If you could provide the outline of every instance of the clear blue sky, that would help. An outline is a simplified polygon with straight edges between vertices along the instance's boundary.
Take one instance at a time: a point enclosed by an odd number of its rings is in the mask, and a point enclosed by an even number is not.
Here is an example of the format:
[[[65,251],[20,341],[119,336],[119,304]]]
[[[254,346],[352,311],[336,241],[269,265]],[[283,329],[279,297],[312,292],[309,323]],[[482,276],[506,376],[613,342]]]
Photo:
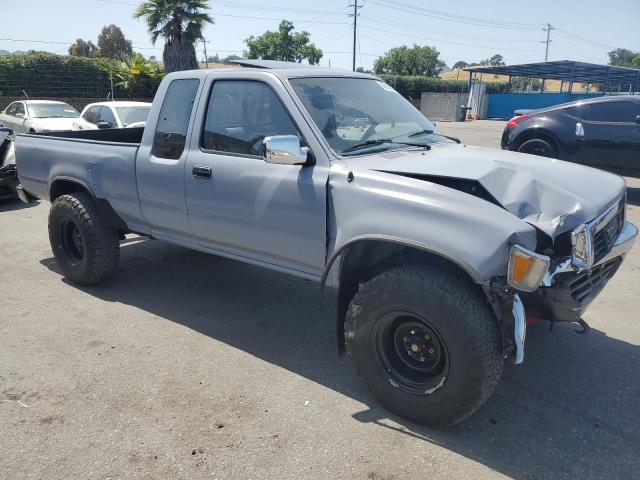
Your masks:
[[[607,51],[616,46],[640,51],[640,0],[582,0],[569,2],[565,0],[461,0],[447,1],[401,0],[359,0],[363,6],[359,11],[359,52],[356,64],[369,69],[375,58],[394,46],[414,43],[433,46],[441,53],[441,58],[450,66],[457,60],[478,61],[497,53],[502,54],[508,64],[543,61],[546,32],[541,30],[548,21],[556,30],[551,32],[549,60],[571,59],[599,63],[607,63]],[[138,0],[0,0],[1,23],[0,32],[0,48],[11,51],[37,49],[66,54],[69,45],[78,37],[95,41],[103,25],[114,23],[122,28],[127,38],[133,40],[134,48],[147,56],[154,55],[161,58],[162,42],[152,46],[143,22],[131,18]],[[267,30],[274,30],[283,18],[293,21],[297,29],[310,31],[312,41],[326,53],[320,64],[351,69],[352,32],[349,0],[326,0],[322,2],[307,0],[209,0],[210,12],[217,22],[205,29],[209,55],[217,53],[222,57],[231,53],[241,54],[244,47],[243,40],[251,35],[258,35]],[[198,47],[199,58],[203,56],[201,43]],[[57,43],[37,43],[32,40],[37,40]]]

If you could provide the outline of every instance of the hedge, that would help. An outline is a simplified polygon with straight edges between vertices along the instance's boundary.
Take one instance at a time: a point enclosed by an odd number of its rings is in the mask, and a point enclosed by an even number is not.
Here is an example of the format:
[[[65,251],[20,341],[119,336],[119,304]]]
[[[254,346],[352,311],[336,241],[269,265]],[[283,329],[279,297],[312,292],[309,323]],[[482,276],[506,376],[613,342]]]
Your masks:
[[[461,80],[444,80],[436,77],[414,76],[406,76],[382,74],[378,76],[404,96],[415,99],[421,99],[421,92],[440,92],[445,93],[468,92],[468,82]],[[508,83],[504,82],[486,83],[487,93],[503,93],[508,91]]]
[[[23,96],[23,90],[30,97],[57,97],[106,98],[111,90],[111,84],[108,72],[100,70],[99,66],[109,65],[112,61],[108,59],[65,56],[43,53],[36,54],[0,56],[0,95],[7,97],[12,96]],[[156,92],[160,79],[141,81],[127,89],[114,87],[115,98],[131,98],[135,97],[152,98]]]

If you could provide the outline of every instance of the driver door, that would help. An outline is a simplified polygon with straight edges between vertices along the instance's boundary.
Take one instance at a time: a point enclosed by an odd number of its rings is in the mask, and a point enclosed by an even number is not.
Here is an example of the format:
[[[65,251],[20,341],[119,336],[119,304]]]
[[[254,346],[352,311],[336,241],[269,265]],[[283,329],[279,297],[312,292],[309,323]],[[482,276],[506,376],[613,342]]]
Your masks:
[[[307,144],[290,109],[286,108],[282,100],[287,94],[277,82],[239,80],[218,80],[212,83],[203,118],[200,139],[192,138],[192,143],[199,142],[200,149],[194,148],[187,160],[185,175],[186,200],[191,229],[196,240],[210,249],[272,265],[306,277],[320,276],[325,263],[326,243],[326,185],[329,165],[284,165],[267,163],[262,155],[264,136],[285,135],[297,135],[302,144]]]

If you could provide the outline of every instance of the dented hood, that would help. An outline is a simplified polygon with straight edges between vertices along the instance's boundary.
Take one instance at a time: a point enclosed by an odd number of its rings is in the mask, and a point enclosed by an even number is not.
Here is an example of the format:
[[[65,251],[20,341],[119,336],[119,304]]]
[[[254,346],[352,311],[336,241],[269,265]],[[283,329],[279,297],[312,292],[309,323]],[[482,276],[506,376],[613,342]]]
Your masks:
[[[430,151],[414,150],[390,151],[373,155],[344,158],[345,163],[355,172],[365,169],[440,183],[437,178],[451,178],[476,181],[503,207],[517,217],[537,227],[554,238],[558,235],[594,218],[624,194],[625,184],[621,177],[595,169],[558,160],[501,150],[446,143],[434,145]]]

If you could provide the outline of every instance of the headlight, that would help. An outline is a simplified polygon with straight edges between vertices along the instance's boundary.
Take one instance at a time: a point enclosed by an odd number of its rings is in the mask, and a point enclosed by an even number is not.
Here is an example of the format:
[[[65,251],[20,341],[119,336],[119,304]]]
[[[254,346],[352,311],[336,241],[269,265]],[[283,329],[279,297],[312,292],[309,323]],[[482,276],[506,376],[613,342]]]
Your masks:
[[[507,279],[510,286],[523,291],[535,291],[541,284],[545,274],[548,270],[551,259],[547,256],[538,254],[518,245],[515,245],[511,247],[508,269],[508,275]]]
[[[583,224],[574,230],[571,235],[572,247],[572,263],[580,269],[585,269],[590,267],[593,263],[594,257],[593,238],[590,230],[590,226]]]

